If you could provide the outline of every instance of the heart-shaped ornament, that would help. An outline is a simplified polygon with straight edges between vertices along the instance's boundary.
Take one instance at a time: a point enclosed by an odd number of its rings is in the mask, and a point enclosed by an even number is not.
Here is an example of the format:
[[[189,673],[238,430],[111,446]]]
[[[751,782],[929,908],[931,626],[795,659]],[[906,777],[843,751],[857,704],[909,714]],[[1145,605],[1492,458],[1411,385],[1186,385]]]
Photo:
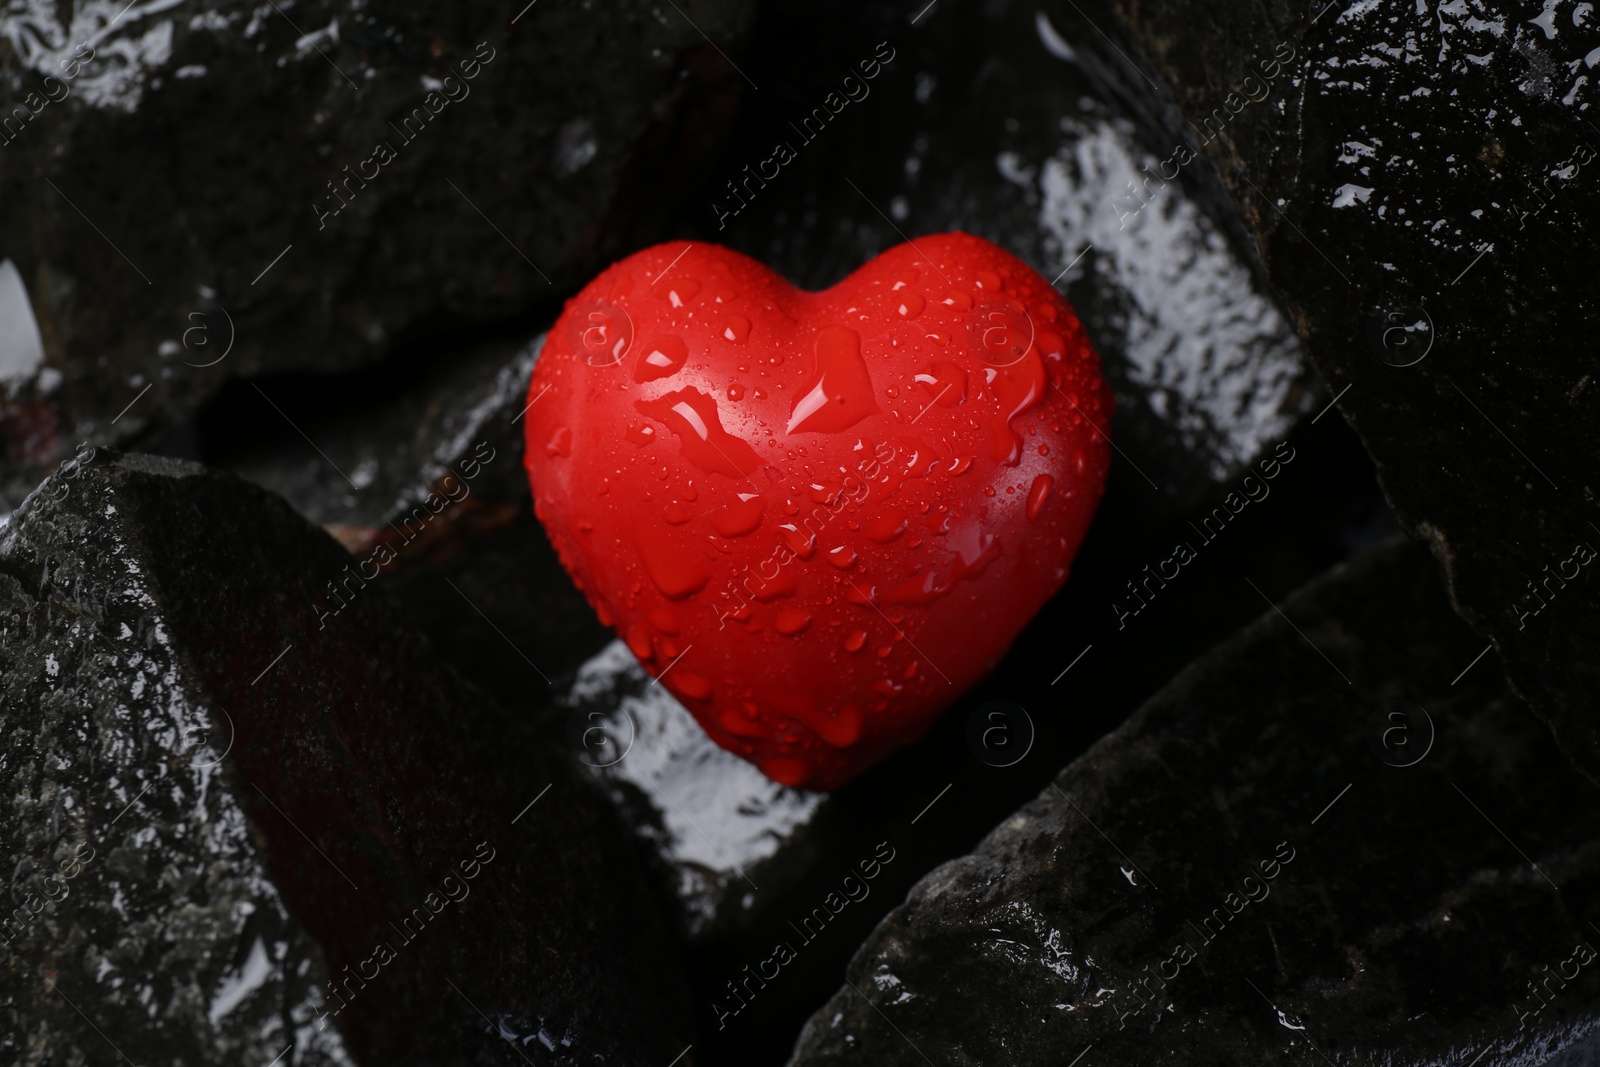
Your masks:
[[[532,378],[526,420],[526,459],[537,513],[568,571],[600,617],[717,741],[782,785],[830,790],[925,732],[939,712],[995,666],[1021,629],[1062,584],[1102,492],[1109,462],[1110,391],[1073,310],[1038,274],[1002,249],[967,234],[927,236],[889,250],[825,292],[806,293],[746,256],[709,244],[675,242],[650,248],[611,266],[571,300],[549,334]]]

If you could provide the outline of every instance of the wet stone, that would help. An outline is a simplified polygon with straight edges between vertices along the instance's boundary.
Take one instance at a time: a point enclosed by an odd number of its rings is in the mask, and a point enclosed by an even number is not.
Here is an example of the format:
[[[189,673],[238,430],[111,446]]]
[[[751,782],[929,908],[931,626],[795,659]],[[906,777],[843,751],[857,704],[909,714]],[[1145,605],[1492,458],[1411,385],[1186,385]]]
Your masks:
[[[7,788],[0,838],[10,889],[0,928],[0,1059],[21,1064],[138,1063],[491,1063],[668,1062],[691,1041],[677,963],[638,856],[601,795],[566,759],[439,662],[380,583],[351,580],[349,556],[277,498],[239,479],[188,463],[106,451],[46,481],[0,533],[0,654],[4,696],[0,756]],[[333,580],[344,593],[339,611],[328,611]]]
[[[480,535],[507,527],[532,507],[522,463],[522,414],[527,405],[528,380],[545,338],[542,333],[525,344],[500,341],[454,346],[426,360],[405,360],[340,375],[273,379],[232,385],[200,416],[198,449],[205,458],[282,496],[307,518],[324,527],[353,552],[362,555],[387,542],[396,550],[399,570],[423,556],[440,556]]]
[[[1397,518],[1434,548],[1459,611],[1494,648],[1511,681],[1585,773],[1600,780],[1600,661],[1592,652],[1600,638],[1600,512],[1596,508],[1600,442],[1594,431],[1597,382],[1591,352],[1596,303],[1595,182],[1600,176],[1592,7],[1562,0],[1523,10],[1473,4],[1242,6],[1219,0],[1130,4],[1109,0],[1089,12],[1128,25],[1129,48],[1155,78],[1166,78],[1188,124],[1186,138],[1214,160],[1260,252],[1268,277],[1292,310],[1311,357],[1372,455]]]
[[[0,88],[22,111],[0,134],[0,419],[6,462],[37,472],[64,458],[81,441],[156,444],[231,378],[294,370],[341,370],[372,363],[399,348],[448,340],[465,328],[549,309],[609,261],[656,237],[729,121],[744,83],[722,53],[735,51],[751,15],[745,0],[708,0],[686,17],[636,0],[599,12],[580,0],[547,0],[521,13],[501,5],[428,3],[381,9],[355,0],[305,0],[287,8],[190,0],[141,4],[86,0],[70,5],[22,5],[0,15]]]
[[[1089,1049],[1095,1063],[1276,1064],[1325,1058],[1332,1063],[1590,1062],[1600,994],[1600,819],[1595,786],[1573,769],[1490,663],[1451,683],[1478,640],[1453,612],[1425,549],[1393,541],[1318,579],[1195,663],[964,856],[927,874],[857,951],[840,991],[811,1017],[790,1062],[796,1067],[830,1064],[1067,1064]]]
[[[1111,434],[1122,452],[1111,477],[1136,482],[1145,508],[1164,516],[1188,510],[1237,476],[1323,401],[1293,328],[1254,266],[1254,255],[1213,172],[1192,167],[1169,182],[1157,178],[1162,110],[1146,82],[1117,70],[1115,51],[1069,7],[1046,15],[1032,5],[971,2],[942,2],[909,26],[907,19],[855,5],[780,4],[763,9],[750,62],[783,73],[749,116],[700,209],[706,238],[733,245],[810,288],[830,285],[878,253],[917,235],[959,229],[993,241],[1024,260],[1069,297],[1101,356],[1118,403]],[[769,163],[780,143],[794,153],[781,167]],[[792,49],[796,36],[815,42],[815,48]]]
[[[682,929],[691,943],[738,935],[758,901],[765,905],[817,865],[824,846],[814,831],[828,795],[784,788],[767,779],[754,766],[714,744],[680,703],[647,676],[623,641],[613,641],[583,665],[559,702],[571,709],[567,721],[568,739],[579,761],[605,782],[618,808],[633,813],[629,822],[670,870],[677,889]]]

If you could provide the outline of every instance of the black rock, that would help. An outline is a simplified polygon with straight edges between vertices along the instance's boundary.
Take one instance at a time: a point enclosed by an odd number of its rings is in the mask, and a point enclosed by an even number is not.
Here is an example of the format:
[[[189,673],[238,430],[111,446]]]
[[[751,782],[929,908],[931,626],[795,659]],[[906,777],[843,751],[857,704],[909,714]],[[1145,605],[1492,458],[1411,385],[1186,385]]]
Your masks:
[[[1116,52],[1068,7],[1064,16],[1011,0],[943,0],[920,14],[831,0],[764,5],[752,40],[750,68],[762,71],[762,92],[746,98],[740,133],[694,216],[706,238],[731,244],[809,287],[830,285],[881,251],[918,235],[960,229],[994,241],[1057,282],[1077,310],[1100,353],[1118,405],[1111,433],[1121,452],[1112,477],[1136,482],[1150,511],[1165,516],[1184,511],[1242,474],[1304,415],[1322,406],[1319,385],[1303,361],[1297,336],[1253,265],[1254,254],[1214,176],[1193,171],[1141,210],[1131,190],[1159,161],[1150,89],[1138,76],[1118,69]],[[793,161],[769,165],[780,142],[794,150]]]
[[[791,1064],[1070,1064],[1087,1051],[1092,1063],[1279,1064],[1285,1062],[1461,1064],[1591,1062],[1600,1000],[1600,816],[1595,787],[1572,769],[1494,669],[1451,681],[1476,638],[1452,612],[1422,548],[1394,542],[1330,573],[1197,662],[965,856],[928,874],[864,944],[847,969],[847,984],[810,1019]]]
[[[477,536],[504,528],[533,507],[522,459],[522,423],[531,372],[545,336],[522,345],[502,341],[448,348],[425,359],[401,359],[343,374],[281,376],[230,384],[199,417],[197,450],[206,463],[226,468],[284,497],[304,516],[325,528],[354,553],[368,552],[386,540],[398,548],[407,533],[427,527],[416,548],[398,555],[395,566],[402,570],[425,554],[439,555]]]
[[[0,630],[5,700],[0,759],[8,789],[0,830],[11,896],[0,922],[0,1059],[23,1063],[304,1063],[667,1063],[692,1040],[677,966],[637,856],[594,785],[447,667],[400,616],[379,572],[363,586],[358,563],[273,496],[233,476],[170,460],[102,452],[48,479],[0,533]]]
[[[1429,5],[1238,5],[1227,0],[1106,2],[1126,23],[1152,75],[1168,79],[1190,125],[1172,143],[1200,147],[1216,163],[1339,406],[1370,450],[1396,515],[1441,560],[1457,610],[1496,648],[1513,685],[1552,726],[1565,751],[1592,777],[1600,779],[1600,579],[1593,574],[1600,549],[1600,436],[1595,435],[1598,372],[1590,353],[1597,310],[1595,181],[1600,175],[1600,129],[1590,117],[1597,103],[1590,8],[1548,4],[1542,12]]]
[[[542,0],[537,4],[434,2],[379,9],[355,0],[311,0],[274,6],[180,2],[27,7],[0,15],[0,84],[22,115],[6,112],[0,165],[0,228],[13,269],[0,268],[0,310],[30,303],[38,327],[1,316],[0,363],[9,397],[3,416],[12,442],[48,424],[51,462],[82,440],[150,440],[185,418],[227,378],[294,369],[340,369],[370,363],[397,347],[451,338],[466,324],[524,316],[551,305],[606,263],[654,236],[730,119],[745,81],[727,58],[750,20],[749,0],[703,0],[674,9],[633,0],[599,10],[583,0]],[[12,462],[36,462],[39,455],[12,448]]]
[[[828,795],[785,788],[766,778],[750,763],[717,746],[667,690],[651,680],[623,641],[614,640],[580,669],[560,700],[569,709],[566,730],[572,752],[607,784],[615,802],[668,871],[676,887],[682,933],[691,943],[739,937],[757,914],[788,893],[825,860],[833,841],[823,840],[818,827],[826,824]]]

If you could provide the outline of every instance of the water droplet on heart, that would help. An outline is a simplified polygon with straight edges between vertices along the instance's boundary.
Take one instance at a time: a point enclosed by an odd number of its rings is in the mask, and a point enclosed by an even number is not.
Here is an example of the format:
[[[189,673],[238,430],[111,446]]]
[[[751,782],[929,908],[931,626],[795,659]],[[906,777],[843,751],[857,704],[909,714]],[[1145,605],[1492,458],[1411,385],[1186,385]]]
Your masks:
[[[764,508],[764,500],[758,495],[750,493],[740,493],[737,500],[722,507],[712,513],[711,520],[713,527],[720,535],[730,538],[745,535],[756,529],[759,525]]]
[[[799,633],[807,627],[812,619],[812,614],[801,609],[790,607],[785,607],[778,612],[774,624],[774,628],[777,632],[786,636],[791,636]]]
[[[793,524],[783,524],[778,528],[783,531],[782,537],[787,546],[803,560],[808,560],[814,555],[816,544],[816,535],[807,528]]]
[[[825,557],[829,563],[841,569],[847,569],[852,566],[856,558],[856,554],[850,546],[842,545],[829,550]]]
[[[954,290],[945,296],[941,302],[959,312],[963,312],[971,309],[974,302],[971,295],[961,290]]]
[[[888,590],[884,598],[886,603],[913,606],[925,605],[946,595],[953,584],[953,577],[941,576],[934,570],[928,569],[919,571],[906,581]]]
[[[952,578],[961,579],[974,577],[981,573],[989,564],[1001,554],[1001,544],[996,536],[983,530],[978,524],[973,523],[964,527],[948,540],[957,551],[957,560]]]
[[[645,661],[651,659],[652,653],[649,632],[642,622],[635,622],[629,628],[626,635],[626,642],[630,650],[638,660]]]
[[[1002,279],[992,271],[980,271],[975,278],[975,285],[989,294],[998,293],[1002,287]]]
[[[1072,455],[1071,460],[1072,467],[1075,475],[1082,475],[1086,465],[1086,459],[1084,453],[1080,450],[1075,450]]]
[[[665,299],[672,307],[679,308],[684,306],[700,293],[702,286],[696,279],[675,273],[668,280],[664,280],[654,288],[657,297]]]
[[[641,447],[654,443],[657,437],[655,428],[647,424],[629,427],[624,435],[627,440]]]
[[[813,483],[808,486],[808,494],[811,500],[817,503],[832,506],[843,490],[843,486],[837,483],[828,482]]]
[[[900,299],[895,309],[897,314],[904,319],[913,320],[920,316],[926,306],[926,299],[919,294],[912,292],[901,293]]]
[[[678,695],[695,700],[704,700],[712,694],[712,684],[703,676],[680,668],[671,675],[673,689]]]
[[[893,399],[897,398],[899,394],[898,386],[891,385],[885,388],[885,393],[888,398]]]
[[[885,509],[867,523],[865,533],[868,538],[880,544],[889,543],[907,528],[907,519],[903,514],[891,509]]]
[[[755,710],[753,705],[746,703],[743,709],[731,707],[725,708],[719,717],[718,722],[724,730],[736,736],[751,738],[761,738],[766,736],[763,726],[754,718]]]
[[[734,343],[744,343],[748,338],[752,325],[751,320],[742,314],[733,314],[728,317],[724,326],[723,337],[727,340]]]
[[[787,425],[787,433],[843,431],[878,410],[872,398],[871,378],[860,353],[860,337],[854,330],[840,326],[826,326],[818,331],[814,344],[815,373],[808,390],[796,400]]]
[[[886,645],[879,647],[876,652],[876,656],[881,659],[887,658],[892,654],[893,650],[892,646]]]
[[[972,467],[975,457],[969,456],[953,458],[949,468],[949,473],[953,476],[959,476],[965,473]]]
[[[863,630],[856,630],[845,640],[845,648],[851,652],[858,652],[863,648],[867,638],[867,633]]]
[[[690,513],[680,503],[674,502],[667,506],[664,512],[664,520],[670,525],[681,525],[690,519]]]
[[[761,761],[758,765],[759,770],[768,778],[781,785],[795,788],[805,781],[809,774],[810,766],[805,760],[787,757],[773,757]]]
[[[634,329],[631,317],[620,307],[608,300],[600,299],[563,317],[572,324],[569,328],[574,350],[583,357],[585,363],[592,367],[609,367],[620,363],[632,345]]]
[[[568,427],[562,426],[555,429],[546,445],[546,451],[549,456],[570,457],[572,448],[572,430]]]
[[[874,606],[878,596],[877,586],[870,584],[863,585],[850,582],[844,599],[852,603],[864,606]]]
[[[650,401],[636,401],[635,408],[665,424],[679,439],[684,457],[702,470],[742,478],[762,466],[760,458],[746,441],[729,433],[723,428],[717,403],[713,397],[697,389],[690,388],[675,391]]]
[[[634,368],[634,380],[638,382],[648,382],[675,374],[687,359],[687,345],[680,337],[670,335],[653,338],[640,348],[641,354]]]
[[[666,531],[653,527],[636,516],[634,522],[634,540],[647,574],[663,595],[672,600],[684,599],[703,588],[710,581],[710,572],[697,554],[686,545],[678,543],[674,538],[683,536],[680,532],[668,535]]]
[[[835,748],[846,748],[858,741],[861,733],[862,713],[852,704],[845,704],[832,716],[812,711],[798,719],[826,743]]]
[[[728,387],[727,392],[728,400],[737,402],[743,399],[745,392],[744,385],[737,383],[733,383]]]
[[[966,371],[953,361],[941,360],[932,364],[929,368],[914,376],[913,380],[923,386],[931,402],[946,408],[955,407],[964,401],[967,393],[968,379]]]

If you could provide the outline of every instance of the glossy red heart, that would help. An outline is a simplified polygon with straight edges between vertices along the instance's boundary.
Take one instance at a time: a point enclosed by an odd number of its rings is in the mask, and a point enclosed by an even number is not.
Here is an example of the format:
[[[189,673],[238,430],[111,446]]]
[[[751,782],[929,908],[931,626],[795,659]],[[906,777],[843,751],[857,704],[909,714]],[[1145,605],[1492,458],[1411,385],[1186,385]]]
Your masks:
[[[691,712],[712,738],[783,785],[829,790],[922,734],[939,713],[994,666],[1029,619],[1061,586],[1101,494],[1109,462],[1110,390],[1072,309],[1038,274],[1002,249],[964,233],[923,237],[885,252],[828,291],[806,293],[748,257],[710,244],[675,242],[644,250],[610,267],[569,302],[547,339],[530,383],[526,459],[538,515],[567,568],[602,620]]]

